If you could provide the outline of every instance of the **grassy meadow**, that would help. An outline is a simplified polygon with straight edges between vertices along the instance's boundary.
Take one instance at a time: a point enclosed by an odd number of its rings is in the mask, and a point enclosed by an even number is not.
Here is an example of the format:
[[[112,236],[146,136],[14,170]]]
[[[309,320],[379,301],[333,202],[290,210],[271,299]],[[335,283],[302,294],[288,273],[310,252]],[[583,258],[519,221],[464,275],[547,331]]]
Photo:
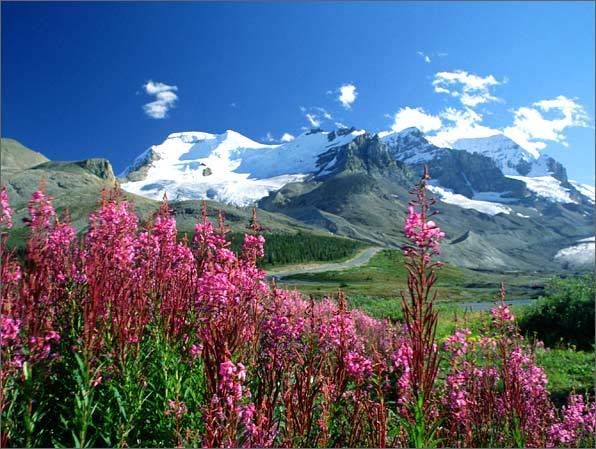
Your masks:
[[[338,271],[318,273],[306,273],[291,275],[282,279],[279,283],[291,288],[296,288],[305,294],[322,297],[341,288],[348,296],[376,298],[389,298],[398,297],[400,292],[406,289],[407,273],[403,264],[404,258],[400,250],[387,249],[378,253],[364,266]],[[534,299],[541,295],[550,276],[542,274],[502,273],[478,271],[446,265],[441,268],[437,285],[438,293],[437,302],[480,302],[491,301],[498,290],[500,282],[505,282],[509,299]]]
[[[551,307],[552,298],[557,298],[561,303],[561,294],[567,294],[563,299],[573,309],[574,299],[582,295],[569,286],[586,289],[588,276],[578,277],[581,287],[575,287],[573,276],[566,280],[542,274],[482,272],[446,265],[440,269],[437,285],[437,307],[439,314],[437,333],[439,340],[443,341],[458,328],[467,327],[475,334],[479,334],[490,325],[490,315],[487,310],[475,310],[465,304],[478,302],[484,303],[493,301],[498,294],[500,281],[505,284],[508,299],[513,302],[512,311],[521,322],[527,336],[531,338],[539,332],[538,326],[551,327],[552,323],[541,322],[536,316],[535,308],[542,311]],[[339,289],[345,292],[350,307],[361,310],[376,318],[402,321],[400,293],[406,291],[407,276],[401,251],[387,249],[378,253],[364,266],[340,271],[294,274],[277,282],[286,288],[298,290],[304,294],[318,298],[333,294]],[[588,338],[579,350],[573,336],[567,338],[547,338],[548,344],[546,348],[537,350],[537,359],[548,375],[550,391],[555,402],[562,403],[572,391],[593,391],[595,383],[594,367],[596,362],[593,341]],[[515,300],[533,300],[533,305],[521,304],[515,306]],[[564,310],[558,310],[554,320],[563,319]],[[583,291],[584,296],[593,297],[593,290]]]

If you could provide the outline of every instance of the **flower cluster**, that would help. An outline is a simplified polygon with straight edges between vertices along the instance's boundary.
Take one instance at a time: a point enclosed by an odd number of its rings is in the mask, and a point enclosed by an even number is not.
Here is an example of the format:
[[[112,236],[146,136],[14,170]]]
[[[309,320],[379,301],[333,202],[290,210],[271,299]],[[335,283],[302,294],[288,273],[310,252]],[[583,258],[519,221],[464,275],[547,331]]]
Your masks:
[[[586,442],[585,447],[590,447],[590,438],[593,438],[596,431],[596,403],[585,404],[583,396],[573,393],[568,398],[567,406],[563,406],[563,416],[561,421],[553,424],[549,430],[549,447],[573,447],[577,445],[577,442]]]
[[[438,253],[440,241],[445,237],[445,233],[439,228],[433,220],[426,221],[423,213],[416,212],[413,206],[409,206],[408,211],[408,215],[405,222],[404,228],[404,232],[407,238],[411,240],[418,248],[428,248]]]
[[[4,228],[8,229],[12,228],[12,210],[9,203],[9,199],[7,190],[4,186],[0,191],[0,227],[4,227]]]
[[[371,361],[357,352],[351,351],[345,356],[345,362],[348,373],[358,382],[363,382],[364,380],[369,378],[372,373],[372,365]]]

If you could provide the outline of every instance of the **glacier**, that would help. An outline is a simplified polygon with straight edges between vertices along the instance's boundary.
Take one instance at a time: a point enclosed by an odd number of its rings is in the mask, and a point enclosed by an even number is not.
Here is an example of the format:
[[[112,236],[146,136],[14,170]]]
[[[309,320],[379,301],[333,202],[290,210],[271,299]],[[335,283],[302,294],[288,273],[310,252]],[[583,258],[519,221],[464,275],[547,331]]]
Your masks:
[[[121,177],[128,178],[137,170],[144,168],[145,172],[141,180],[129,180],[122,183],[122,188],[131,193],[158,200],[166,196],[173,201],[187,200],[210,199],[239,206],[247,206],[290,183],[301,181],[316,170],[316,155],[330,148],[346,144],[365,131],[356,130],[341,134],[332,134],[324,131],[304,133],[289,142],[273,145],[259,143],[233,130],[228,130],[221,134],[201,132],[182,132],[170,134],[162,144],[152,146],[135,159],[132,165],[124,171]]]
[[[173,201],[209,199],[238,206],[251,205],[289,183],[302,181],[311,176],[331,173],[336,160],[331,160],[323,166],[317,166],[318,156],[332,148],[348,144],[366,131],[349,128],[329,132],[315,129],[305,132],[290,141],[277,144],[267,144],[255,141],[233,130],[219,134],[197,131],[171,133],[161,144],[151,146],[141,153],[121,175],[123,189],[131,193],[158,200],[166,196]],[[489,137],[458,140],[453,147],[489,156],[506,176],[524,182],[529,190],[539,197],[555,203],[577,203],[578,193],[594,204],[594,187],[572,181],[568,185],[550,171],[556,162],[547,156],[541,155],[537,157],[502,134]],[[408,128],[398,132],[378,132],[381,141],[400,149],[394,158],[407,164],[420,164],[439,157],[452,149],[435,147],[427,141],[424,134],[416,128]],[[474,192],[471,197],[458,194],[436,184],[433,189],[443,202],[491,215],[500,213],[508,214],[513,210],[504,204],[517,201],[505,196],[507,192]],[[525,219],[528,215],[516,213]],[[570,187],[575,193],[572,197]]]

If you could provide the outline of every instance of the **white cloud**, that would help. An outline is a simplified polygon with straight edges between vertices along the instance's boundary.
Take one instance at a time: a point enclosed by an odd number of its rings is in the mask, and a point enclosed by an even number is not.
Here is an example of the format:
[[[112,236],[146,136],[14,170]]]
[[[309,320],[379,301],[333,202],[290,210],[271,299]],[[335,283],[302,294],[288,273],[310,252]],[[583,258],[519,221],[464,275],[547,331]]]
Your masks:
[[[282,135],[281,140],[283,142],[289,142],[295,139],[295,138],[296,137],[291,134],[286,132]]]
[[[349,128],[344,123],[340,122],[335,122],[335,126],[338,128],[343,129]]]
[[[410,127],[415,127],[424,132],[436,131],[442,127],[442,123],[439,117],[427,113],[421,108],[403,107],[394,116],[394,122],[391,128],[393,131],[398,132]]]
[[[312,127],[318,128],[319,127],[321,123],[319,119],[316,114],[311,113],[307,113],[305,116],[310,123]]]
[[[535,102],[531,107],[521,107],[513,111],[514,117],[513,124],[503,130],[504,134],[532,153],[537,156],[540,150],[546,147],[545,141],[553,141],[568,146],[564,132],[566,128],[575,126],[584,127],[590,126],[588,116],[584,108],[574,100],[563,96],[559,96],[553,99]],[[558,117],[553,119],[545,118],[543,113],[554,112]]]
[[[352,84],[343,84],[339,89],[339,95],[338,99],[344,108],[350,109],[352,104],[354,103],[358,94],[356,90],[356,86]]]
[[[146,104],[143,107],[144,112],[150,117],[156,119],[161,119],[166,117],[169,110],[174,107],[178,99],[176,92],[178,90],[177,86],[168,85],[160,82],[154,82],[150,80],[143,85],[145,92],[149,95],[155,96],[156,100]]]
[[[479,138],[492,136],[498,134],[503,134],[510,138],[537,157],[540,151],[546,148],[546,141],[557,142],[567,146],[564,130],[569,127],[576,126],[590,126],[588,117],[583,107],[575,101],[561,95],[551,100],[543,100],[535,103],[530,107],[522,107],[514,111],[513,124],[503,129],[490,127],[483,124],[484,117],[470,107],[458,108],[448,107],[436,115],[428,114],[421,108],[404,107],[395,114],[394,122],[391,129],[397,131],[413,126],[426,133],[429,141],[438,146],[445,147],[452,147],[457,140],[465,138]],[[559,116],[551,119],[545,118],[543,114],[549,112],[555,112]]]
[[[432,84],[436,93],[449,94],[458,98],[463,105],[469,107],[473,107],[491,101],[498,101],[499,99],[491,94],[490,89],[495,86],[502,84],[492,74],[485,77],[480,76],[464,71],[458,70],[453,72],[440,72],[436,73]]]
[[[143,86],[145,90],[148,95],[155,95],[161,92],[173,91],[177,91],[177,86],[172,86],[159,82],[154,82],[150,80]]]
[[[418,51],[417,54],[422,57],[425,63],[431,63],[431,59],[430,59],[429,55],[425,54],[424,52]]]
[[[434,144],[441,147],[452,147],[457,140],[464,138],[473,138],[488,137],[493,135],[500,134],[499,130],[482,125],[483,116],[470,108],[465,108],[461,110],[453,108],[447,108],[438,115],[447,123],[443,126],[432,136],[427,136],[429,141]]]
[[[465,138],[481,138],[500,134],[504,134],[537,157],[540,151],[546,148],[548,142],[556,142],[568,147],[564,131],[570,127],[589,127],[593,126],[583,106],[573,99],[562,96],[535,102],[530,106],[521,107],[512,111],[513,115],[513,123],[505,127],[493,128],[484,124],[484,116],[474,109],[477,105],[499,100],[489,91],[492,87],[508,82],[507,78],[499,81],[492,75],[483,77],[463,71],[436,73],[433,81],[434,91],[439,94],[447,94],[459,99],[464,107],[447,107],[437,114],[428,113],[421,108],[403,107],[394,115],[391,130],[397,132],[409,127],[416,127],[426,134],[429,141],[438,146],[452,147],[457,140]],[[491,115],[490,111],[483,110],[483,114]],[[389,131],[383,131],[378,135],[386,135]]]
[[[331,114],[325,109],[321,107],[316,107],[313,109],[315,109],[321,112],[322,113],[324,118],[328,120],[332,120],[333,118]]]

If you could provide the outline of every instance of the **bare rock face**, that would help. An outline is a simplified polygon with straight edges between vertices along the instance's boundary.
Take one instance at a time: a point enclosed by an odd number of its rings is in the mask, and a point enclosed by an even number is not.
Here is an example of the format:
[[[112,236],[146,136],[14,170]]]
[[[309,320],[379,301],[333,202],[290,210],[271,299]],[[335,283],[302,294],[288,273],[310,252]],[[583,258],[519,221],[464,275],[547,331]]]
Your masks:
[[[316,177],[321,178],[327,177],[344,171],[353,172],[381,173],[397,169],[397,164],[390,152],[386,144],[380,140],[376,134],[372,135],[366,133],[356,137],[354,140],[347,144],[339,147],[335,147],[323,153],[318,156],[317,165],[319,171]]]
[[[160,158],[159,154],[151,148],[146,152],[137,158],[124,174],[125,179],[132,182],[140,181],[144,180],[146,176],[149,169],[154,161],[159,160]]]
[[[114,174],[113,169],[110,163],[107,159],[97,158],[93,158],[80,161],[73,163],[97,176],[98,177],[107,181],[113,182],[116,179]]]
[[[212,175],[212,171],[209,167],[205,167],[202,172],[202,175],[206,177]]]
[[[441,185],[467,197],[473,197],[475,191],[482,192],[503,192],[505,197],[521,199],[529,194],[523,182],[505,177],[493,160],[485,156],[460,150],[448,150],[440,157],[427,162],[433,178],[438,180]]]

